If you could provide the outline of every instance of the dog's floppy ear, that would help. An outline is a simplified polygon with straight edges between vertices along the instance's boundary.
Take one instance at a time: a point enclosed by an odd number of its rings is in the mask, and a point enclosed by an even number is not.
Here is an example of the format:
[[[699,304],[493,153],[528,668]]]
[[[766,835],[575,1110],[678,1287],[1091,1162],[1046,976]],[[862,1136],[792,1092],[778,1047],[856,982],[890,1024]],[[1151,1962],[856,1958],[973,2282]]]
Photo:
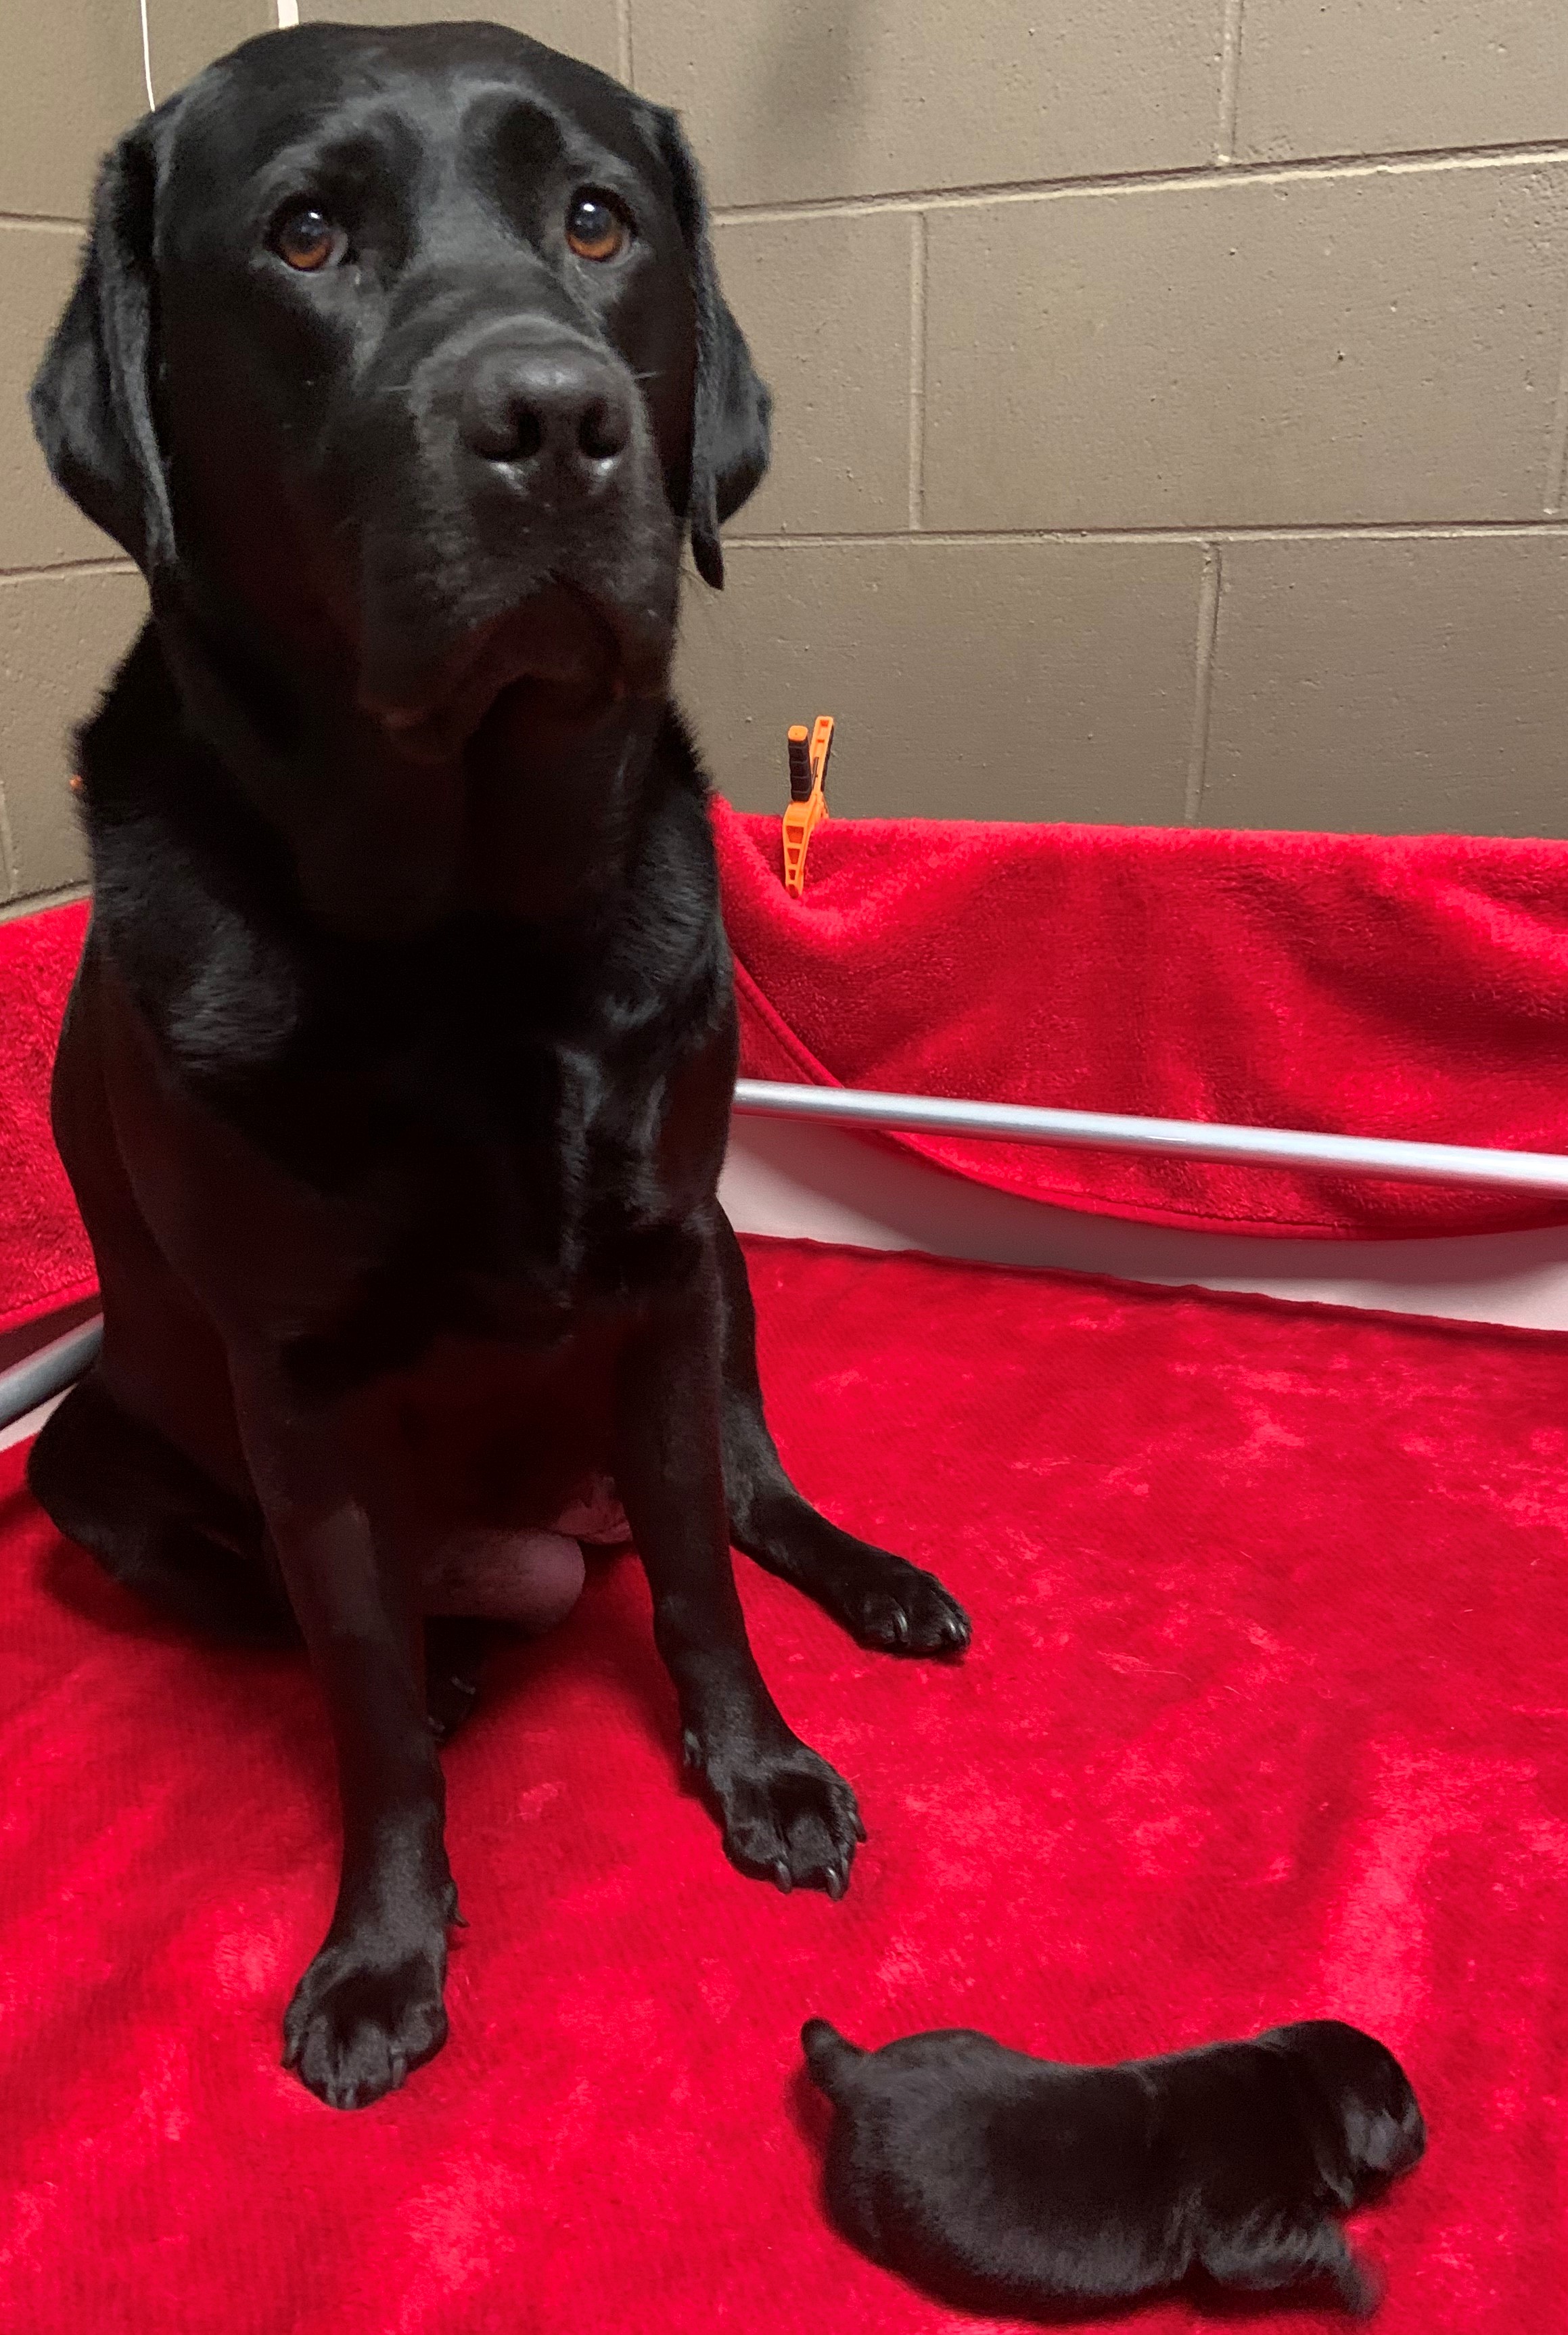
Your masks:
[[[150,120],[128,132],[106,158],[98,179],[92,225],[77,282],[32,387],[33,425],[55,480],[87,516],[118,541],[149,576],[173,555],[173,528],[169,491],[150,402],[155,325],[152,254],[157,160]]]
[[[1255,2039],[1256,2045],[1282,2064],[1304,2135],[1322,2181],[1341,2209],[1349,2211],[1356,2197],[1356,2169],[1350,2156],[1342,2102],[1325,2084],[1312,2055],[1312,2038],[1299,2027],[1272,2030]]]
[[[1383,2104],[1354,2099],[1345,2105],[1345,2128],[1347,2143],[1352,2164],[1377,2177],[1392,2176],[1410,2167],[1425,2149],[1425,2127],[1412,2096],[1403,2117]]]
[[[693,406],[689,520],[694,562],[701,576],[714,589],[723,587],[723,565],[719,529],[755,489],[769,464],[771,396],[753,367],[746,340],[719,286],[700,171],[676,116],[661,111],[658,120],[659,146],[672,179],[675,208],[686,246],[696,306],[697,359]]]

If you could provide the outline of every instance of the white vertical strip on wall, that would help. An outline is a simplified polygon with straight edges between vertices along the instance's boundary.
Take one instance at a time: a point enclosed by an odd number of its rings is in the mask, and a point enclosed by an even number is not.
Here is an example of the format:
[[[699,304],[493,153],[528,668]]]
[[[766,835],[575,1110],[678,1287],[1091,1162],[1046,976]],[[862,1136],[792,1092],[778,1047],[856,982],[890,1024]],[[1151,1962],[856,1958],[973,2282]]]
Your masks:
[[[150,46],[149,15],[149,0],[140,0],[140,19],[144,84],[149,110],[154,110],[156,105],[150,58]]]
[[[279,29],[295,28],[299,23],[298,0],[276,0],[276,22]]]

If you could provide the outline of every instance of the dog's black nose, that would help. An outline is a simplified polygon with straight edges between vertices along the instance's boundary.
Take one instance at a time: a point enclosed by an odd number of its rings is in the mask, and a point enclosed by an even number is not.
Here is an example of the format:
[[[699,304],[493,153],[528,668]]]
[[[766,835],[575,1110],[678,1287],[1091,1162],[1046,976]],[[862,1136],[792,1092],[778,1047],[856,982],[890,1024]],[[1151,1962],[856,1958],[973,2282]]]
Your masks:
[[[544,460],[587,483],[598,482],[613,471],[630,442],[633,423],[632,390],[628,375],[609,357],[590,349],[563,344],[533,349],[495,348],[476,357],[462,388],[460,425],[466,446],[487,461],[518,468]]]

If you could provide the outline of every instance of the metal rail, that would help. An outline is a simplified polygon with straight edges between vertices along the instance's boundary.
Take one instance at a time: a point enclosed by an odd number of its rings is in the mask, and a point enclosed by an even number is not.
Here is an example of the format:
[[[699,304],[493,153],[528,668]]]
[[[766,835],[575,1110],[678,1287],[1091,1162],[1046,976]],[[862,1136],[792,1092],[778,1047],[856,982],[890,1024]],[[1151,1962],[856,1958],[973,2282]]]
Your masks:
[[[756,1080],[737,1081],[734,1107],[740,1114],[807,1119],[851,1127],[1108,1149],[1309,1169],[1332,1174],[1568,1194],[1568,1156],[1157,1119]]]
[[[0,1430],[11,1424],[68,1387],[94,1360],[102,1343],[102,1318],[95,1315],[0,1373]]]

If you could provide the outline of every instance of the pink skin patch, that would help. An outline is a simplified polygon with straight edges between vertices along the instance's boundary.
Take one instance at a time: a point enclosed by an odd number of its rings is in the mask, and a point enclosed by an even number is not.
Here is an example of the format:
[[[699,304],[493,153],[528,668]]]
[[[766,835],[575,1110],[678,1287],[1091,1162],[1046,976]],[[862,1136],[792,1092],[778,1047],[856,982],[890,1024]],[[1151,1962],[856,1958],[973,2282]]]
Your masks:
[[[507,1620],[537,1634],[556,1626],[575,1605],[586,1577],[581,1542],[602,1545],[624,1545],[630,1537],[625,1516],[607,1478],[591,1486],[547,1528],[509,1532],[476,1529],[454,1536],[430,1559],[422,1580],[422,1602],[426,1613],[480,1616]]]
[[[445,1543],[425,1569],[421,1598],[426,1613],[480,1616],[508,1620],[535,1633],[556,1627],[576,1602],[585,1580],[585,1562],[577,1540],[556,1532],[528,1531],[511,1533],[473,1531]]]

